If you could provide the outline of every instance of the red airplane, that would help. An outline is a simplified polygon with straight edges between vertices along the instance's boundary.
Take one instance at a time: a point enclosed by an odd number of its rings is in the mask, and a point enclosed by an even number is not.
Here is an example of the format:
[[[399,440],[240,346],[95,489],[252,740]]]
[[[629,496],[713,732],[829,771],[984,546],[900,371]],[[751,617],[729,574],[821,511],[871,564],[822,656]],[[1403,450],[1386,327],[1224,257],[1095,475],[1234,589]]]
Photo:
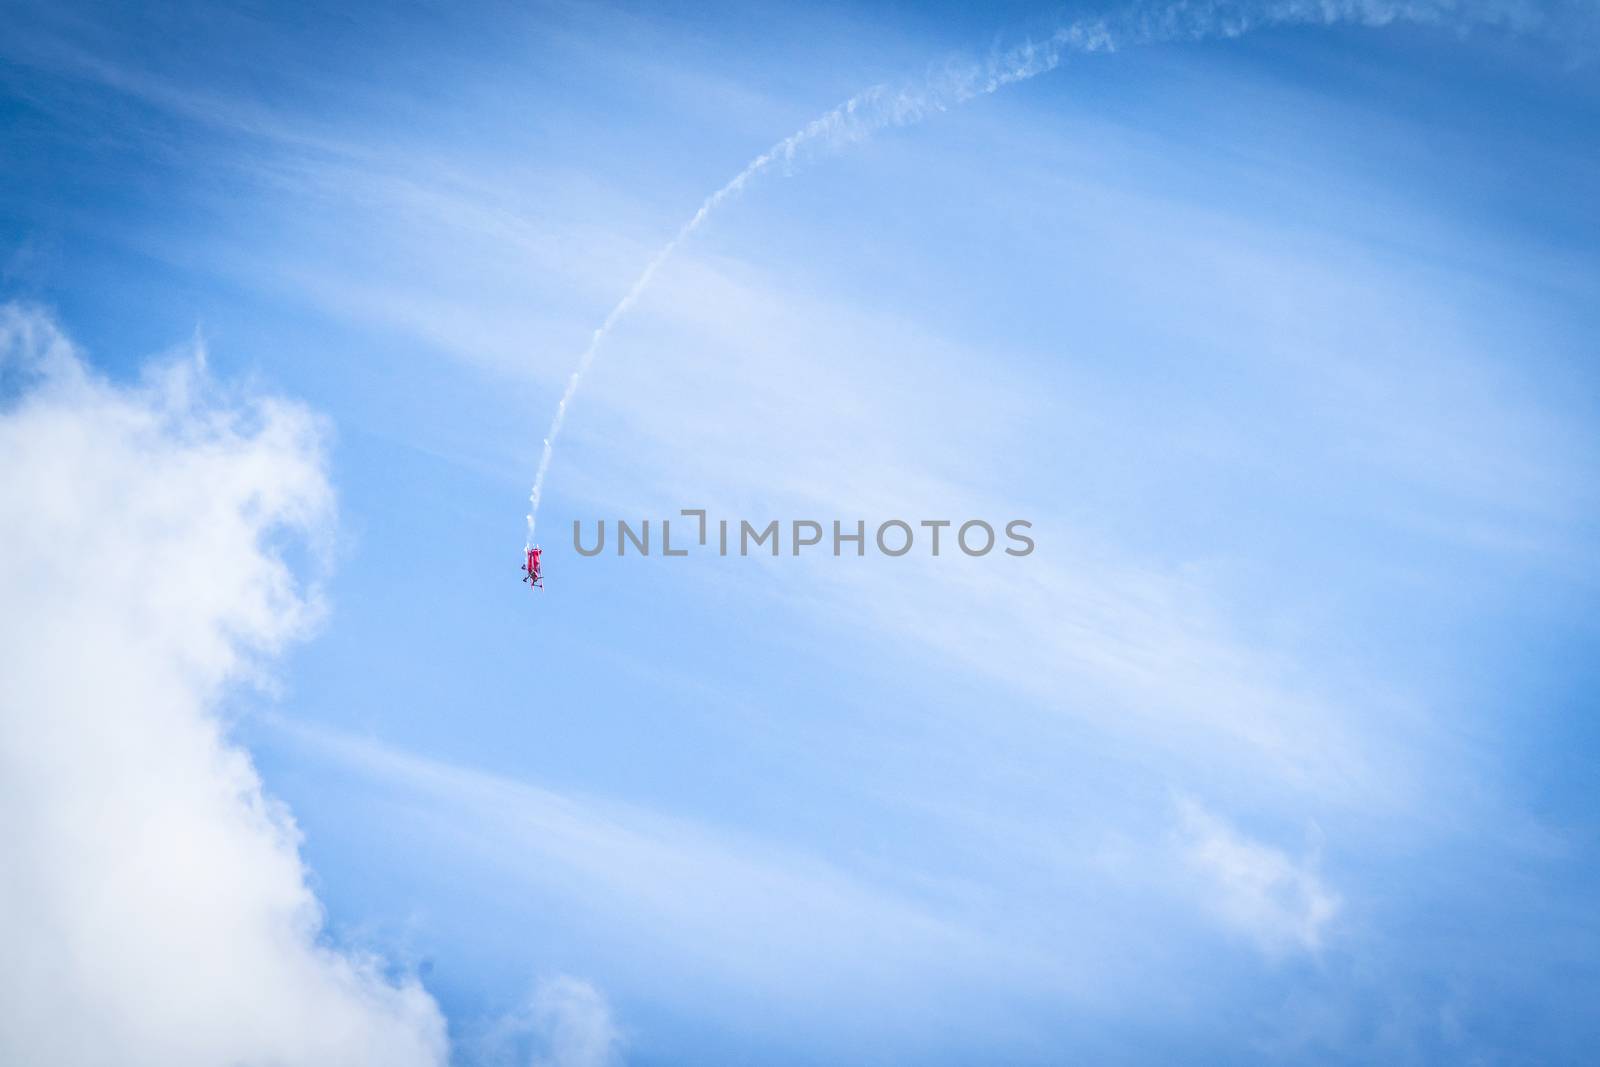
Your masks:
[[[537,545],[526,550],[526,557],[523,581],[530,584],[530,589],[537,588],[542,589],[541,550]]]

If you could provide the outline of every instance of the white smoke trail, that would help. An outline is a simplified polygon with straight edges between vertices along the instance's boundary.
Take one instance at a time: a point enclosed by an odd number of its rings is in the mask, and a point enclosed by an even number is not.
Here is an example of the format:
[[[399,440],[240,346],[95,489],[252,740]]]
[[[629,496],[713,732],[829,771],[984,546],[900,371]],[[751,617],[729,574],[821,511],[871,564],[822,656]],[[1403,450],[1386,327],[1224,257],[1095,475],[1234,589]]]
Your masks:
[[[834,149],[860,141],[880,130],[907,125],[1055,69],[1069,56],[1113,51],[1128,45],[1236,37],[1264,26],[1349,24],[1380,27],[1398,21],[1426,24],[1449,24],[1464,29],[1477,25],[1505,25],[1524,30],[1542,20],[1538,7],[1515,0],[1283,0],[1257,5],[1230,0],[1178,0],[1159,6],[1140,5],[1117,14],[1086,17],[1062,27],[1042,41],[1029,41],[982,61],[947,66],[918,85],[895,90],[879,85],[858,94],[772,146],[706,199],[675,236],[660,249],[592,335],[569,378],[546,436],[529,500],[526,547],[532,546],[543,486],[569,407],[604,340],[644,293],[662,266],[722,203],[741,192],[750,181],[776,166],[791,166],[805,151]]]

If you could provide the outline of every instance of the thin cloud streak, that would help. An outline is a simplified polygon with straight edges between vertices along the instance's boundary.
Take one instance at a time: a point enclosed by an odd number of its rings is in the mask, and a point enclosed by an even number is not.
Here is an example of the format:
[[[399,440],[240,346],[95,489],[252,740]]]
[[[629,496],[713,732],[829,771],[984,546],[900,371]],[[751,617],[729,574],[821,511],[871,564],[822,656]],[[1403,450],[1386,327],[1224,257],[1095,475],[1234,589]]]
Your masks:
[[[571,795],[402,751],[373,740],[273,716],[262,721],[298,745],[376,781],[392,783],[413,798],[424,798],[451,842],[560,896],[580,899],[636,936],[661,944],[716,972],[780,989],[802,984],[846,962],[884,977],[904,973],[911,958],[935,967],[993,965],[1041,967],[1026,951],[1008,950],[913,898],[870,885],[820,860],[640,808]]]

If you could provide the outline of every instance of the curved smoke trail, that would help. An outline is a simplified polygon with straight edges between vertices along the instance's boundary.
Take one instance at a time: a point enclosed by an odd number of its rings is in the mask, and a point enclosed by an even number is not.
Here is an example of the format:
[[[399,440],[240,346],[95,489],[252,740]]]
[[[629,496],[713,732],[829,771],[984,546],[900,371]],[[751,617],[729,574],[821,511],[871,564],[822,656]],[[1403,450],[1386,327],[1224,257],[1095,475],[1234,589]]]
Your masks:
[[[567,382],[546,437],[529,499],[526,547],[532,546],[543,485],[572,400],[603,342],[648,287],[662,266],[722,203],[741,192],[750,181],[776,166],[790,166],[808,151],[838,149],[885,129],[907,125],[1055,69],[1070,55],[1109,52],[1128,45],[1235,37],[1265,26],[1350,24],[1377,27],[1399,21],[1420,24],[1505,25],[1524,30],[1541,21],[1538,9],[1515,0],[1284,0],[1254,5],[1233,0],[1177,0],[1162,6],[1140,6],[1117,14],[1086,17],[1058,29],[1042,41],[1031,40],[981,61],[947,66],[918,85],[895,90],[879,85],[860,93],[773,145],[707,198],[675,235],[660,249],[592,335]]]

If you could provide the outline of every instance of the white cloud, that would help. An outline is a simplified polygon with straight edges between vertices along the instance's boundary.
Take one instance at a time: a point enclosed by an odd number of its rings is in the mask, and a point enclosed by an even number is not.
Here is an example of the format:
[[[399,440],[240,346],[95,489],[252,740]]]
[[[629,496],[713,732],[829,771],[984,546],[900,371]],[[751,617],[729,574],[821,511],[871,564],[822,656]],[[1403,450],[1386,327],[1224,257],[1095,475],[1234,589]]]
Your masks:
[[[623,1036],[605,996],[593,984],[572,976],[560,974],[540,979],[526,1001],[494,1022],[478,1041],[471,1061],[513,1067],[609,1067],[622,1062]]]
[[[1180,800],[1178,818],[1182,854],[1189,868],[1200,877],[1205,904],[1225,924],[1250,936],[1264,951],[1273,954],[1296,949],[1315,953],[1322,945],[1328,926],[1342,906],[1339,896],[1321,880],[1314,853],[1297,861],[1282,851],[1248,837],[1190,799]]]
[[[9,395],[0,416],[0,544],[0,678],[0,833],[8,852],[0,869],[0,941],[8,947],[0,994],[7,1005],[0,1033],[0,1061],[59,1064],[416,1064],[444,1062],[447,1042],[440,1010],[417,982],[385,978],[379,959],[330,947],[298,851],[298,833],[287,811],[267,796],[247,754],[228,740],[215,711],[218,695],[315,620],[315,599],[300,588],[279,552],[284,536],[325,537],[332,511],[316,420],[298,406],[274,400],[221,398],[197,357],[151,373],[137,386],[114,386],[87,370],[48,316],[30,308],[0,306],[0,380]]]
[[[563,975],[542,980],[535,989],[527,1019],[540,1045],[531,1062],[535,1067],[602,1067],[619,1062],[621,1036],[605,997],[590,983]]]

